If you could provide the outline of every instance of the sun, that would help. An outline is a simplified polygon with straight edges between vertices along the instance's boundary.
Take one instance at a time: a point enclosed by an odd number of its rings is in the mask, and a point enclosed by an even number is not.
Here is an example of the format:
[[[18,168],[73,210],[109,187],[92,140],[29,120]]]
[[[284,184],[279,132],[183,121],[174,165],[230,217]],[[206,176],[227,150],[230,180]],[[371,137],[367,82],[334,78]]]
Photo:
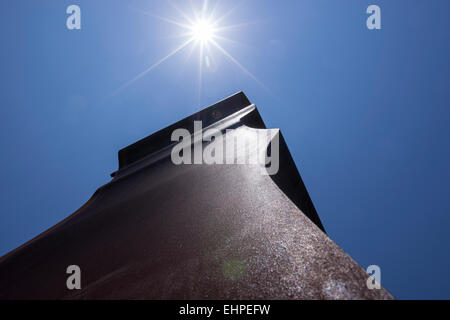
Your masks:
[[[178,35],[182,38],[188,38],[173,50],[117,89],[111,95],[115,95],[148,73],[185,48],[190,46],[191,50],[188,57],[190,57],[194,48],[198,47],[199,57],[198,97],[200,101],[202,88],[202,74],[205,67],[210,68],[213,51],[221,53],[246,74],[268,91],[265,85],[260,81],[249,71],[221,45],[221,42],[226,42],[240,44],[239,42],[229,39],[223,35],[225,31],[245,27],[253,22],[249,22],[233,25],[223,25],[223,20],[236,9],[238,5],[220,16],[216,16],[216,8],[219,1],[210,9],[210,0],[203,0],[202,8],[198,10],[191,6],[193,10],[192,15],[187,14],[176,5],[170,1],[168,2],[172,8],[183,17],[179,20],[175,20],[159,16],[137,9],[138,12],[176,26],[184,30]]]
[[[196,40],[205,43],[210,41],[214,38],[215,34],[215,29],[212,23],[205,19],[202,19],[193,24],[191,28],[192,32],[192,38]]]

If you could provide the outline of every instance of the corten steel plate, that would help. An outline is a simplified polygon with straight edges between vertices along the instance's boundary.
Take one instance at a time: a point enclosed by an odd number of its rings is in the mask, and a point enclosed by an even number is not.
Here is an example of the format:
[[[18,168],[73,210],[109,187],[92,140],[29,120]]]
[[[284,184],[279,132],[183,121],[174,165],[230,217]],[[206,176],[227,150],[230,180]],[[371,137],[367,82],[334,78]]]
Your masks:
[[[257,132],[266,128],[255,106],[251,104],[243,93],[238,93],[126,148],[119,152],[119,170],[112,174],[112,181],[98,189],[91,199],[76,212],[52,228],[0,259],[0,299],[392,299],[386,289],[368,290],[366,283],[368,274],[327,236],[282,136],[279,132],[280,166],[278,173],[272,176],[261,174],[261,167],[257,165],[174,165],[169,154],[172,148],[171,135],[176,128],[185,128],[193,132],[193,120],[203,120],[203,128],[234,129],[235,135],[246,136],[252,146],[255,141]],[[66,267],[77,264],[81,269],[81,290],[68,290],[66,286]],[[249,147],[250,156],[256,151]]]

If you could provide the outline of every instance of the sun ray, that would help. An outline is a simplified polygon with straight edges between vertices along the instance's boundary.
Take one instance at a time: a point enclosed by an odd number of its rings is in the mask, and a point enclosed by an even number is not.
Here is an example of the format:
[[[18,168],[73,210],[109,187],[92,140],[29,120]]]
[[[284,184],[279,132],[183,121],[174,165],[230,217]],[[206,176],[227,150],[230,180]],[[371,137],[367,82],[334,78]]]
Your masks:
[[[250,25],[261,23],[264,21],[251,21],[253,22],[248,22],[239,24],[229,25],[221,27],[219,27],[215,28],[216,32],[220,32],[233,29],[237,29],[249,26]]]
[[[204,0],[202,10],[202,17],[200,18],[205,19],[205,14],[207,13],[208,7],[208,0]]]
[[[185,59],[184,64],[188,63],[187,62],[191,57],[193,53],[196,46],[194,42],[193,42],[188,53],[187,57]]]
[[[198,103],[200,106],[201,102],[202,83],[203,64],[203,58],[204,42],[200,43],[199,63],[199,77],[198,82],[199,80],[198,89]]]
[[[192,25],[193,24],[195,23],[188,15],[177,6],[171,1],[168,1],[169,5],[182,15],[184,19],[187,19],[185,20],[189,22],[188,23]]]
[[[190,26],[186,24],[181,23],[171,19],[166,18],[156,15],[152,14],[142,10],[135,8],[131,8],[138,12],[142,14],[146,15],[150,17],[155,18],[162,21],[187,29],[190,29]]]
[[[188,38],[186,37],[192,38],[192,31],[188,32],[187,32],[175,35],[171,35],[159,37],[158,39],[173,39]]]
[[[143,76],[152,70],[171,57],[181,50],[194,40],[192,38],[187,41],[168,54],[168,55],[161,59],[145,70],[124,84],[112,93],[113,96],[124,89]]]
[[[261,86],[266,90],[269,92],[272,92],[259,80],[249,71],[243,66],[229,53],[223,48],[214,40],[212,38],[211,43],[218,49],[235,64],[245,73],[249,76]]]
[[[135,82],[190,44],[192,45],[188,53],[184,64],[190,59],[196,47],[199,51],[198,82],[198,101],[200,105],[203,87],[203,76],[204,68],[210,68],[214,53],[218,50],[247,75],[270,93],[270,90],[225,49],[218,42],[224,41],[249,48],[249,46],[221,35],[219,33],[227,30],[236,29],[260,22],[260,21],[249,22],[231,25],[221,25],[222,21],[243,4],[247,0],[243,0],[228,11],[216,19],[215,16],[216,10],[219,6],[220,0],[216,0],[214,4],[207,0],[204,0],[201,5],[194,5],[192,0],[190,2],[190,6],[193,12],[191,17],[170,0],[168,0],[169,5],[179,13],[183,18],[179,21],[149,13],[139,9],[131,8],[150,17],[178,26],[186,30],[185,32],[172,36],[162,37],[165,38],[182,38],[189,37],[188,40],[146,69],[114,91],[111,95],[112,97]]]
[[[247,48],[251,48],[252,47],[248,45],[241,42],[236,41],[225,37],[217,34],[215,34],[213,38],[216,39],[217,39],[231,43],[233,43],[233,44]]]
[[[218,25],[222,21],[237,9],[243,5],[246,0],[243,0],[228,11],[224,14],[216,19],[215,20],[215,21]]]
[[[216,19],[214,18],[216,13],[217,7],[218,9],[218,5],[220,2],[220,0],[217,0],[214,5],[214,6],[211,11],[209,16],[210,16],[211,19],[215,21]]]
[[[190,0],[190,6],[193,13],[195,17],[196,22],[197,21],[201,19],[200,15],[198,13],[198,9],[197,11],[194,5],[192,0]]]

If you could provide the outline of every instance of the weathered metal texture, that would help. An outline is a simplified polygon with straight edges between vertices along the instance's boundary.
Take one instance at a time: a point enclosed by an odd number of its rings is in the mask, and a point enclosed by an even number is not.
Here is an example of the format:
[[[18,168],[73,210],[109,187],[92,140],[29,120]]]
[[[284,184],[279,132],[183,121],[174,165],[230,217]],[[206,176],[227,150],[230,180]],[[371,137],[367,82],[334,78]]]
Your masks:
[[[112,181],[98,190],[87,204],[65,220],[28,243],[0,259],[0,299],[289,299],[392,299],[387,290],[369,290],[366,285],[367,273],[326,235],[284,141],[280,135],[280,170],[276,176],[261,175],[261,167],[254,165],[174,165],[170,158],[170,133],[177,127],[184,127],[195,119],[203,119],[206,124],[220,129],[233,128],[235,133],[255,142],[257,132],[265,127],[255,107],[251,105],[243,94],[239,93],[119,152],[122,164]],[[69,291],[66,286],[66,267],[74,264],[80,266],[82,273],[82,290]]]

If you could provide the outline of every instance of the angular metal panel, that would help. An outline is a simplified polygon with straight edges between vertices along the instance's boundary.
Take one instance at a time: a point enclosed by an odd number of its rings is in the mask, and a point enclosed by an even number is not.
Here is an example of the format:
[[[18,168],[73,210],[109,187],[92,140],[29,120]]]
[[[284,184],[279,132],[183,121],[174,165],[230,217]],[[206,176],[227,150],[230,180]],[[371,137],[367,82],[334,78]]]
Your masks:
[[[234,134],[247,137],[251,147],[255,146],[258,132],[266,128],[255,106],[251,104],[242,92],[152,135],[118,152],[120,165],[111,182],[100,188],[82,208],[56,226],[0,259],[0,299],[296,299],[392,299],[385,289],[369,290],[366,285],[368,276],[363,269],[333,242],[326,234],[283,138],[280,132],[280,169],[275,176],[262,175],[260,166],[247,164],[209,165],[205,164],[176,166],[171,162],[170,153],[173,144],[170,140],[171,132],[177,128],[185,128],[193,132],[193,120],[203,120],[204,127],[216,128],[225,133],[224,139],[231,138],[225,129],[233,129]],[[66,286],[66,268],[70,265],[79,265],[82,272],[82,290],[69,291]],[[255,149],[250,147],[249,156],[255,156]]]

